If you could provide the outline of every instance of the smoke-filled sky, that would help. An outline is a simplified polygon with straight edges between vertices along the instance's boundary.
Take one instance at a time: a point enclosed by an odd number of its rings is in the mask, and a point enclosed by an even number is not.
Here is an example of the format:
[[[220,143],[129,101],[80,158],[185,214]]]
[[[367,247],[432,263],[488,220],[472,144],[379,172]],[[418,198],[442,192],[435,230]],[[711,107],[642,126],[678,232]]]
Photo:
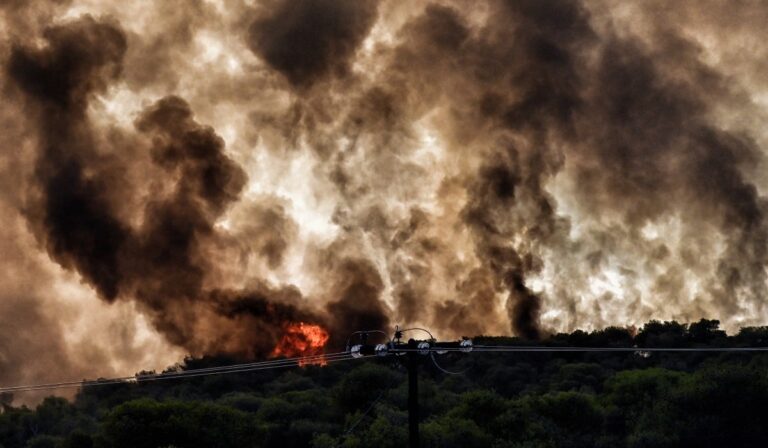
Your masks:
[[[396,323],[424,325],[446,338],[474,334],[514,334],[533,339],[557,331],[640,324],[650,319],[719,318],[727,328],[768,323],[768,239],[766,170],[768,101],[768,3],[760,1],[401,1],[332,0],[44,1],[0,0],[0,217],[0,382],[5,384],[124,374],[174,363],[185,355],[226,354],[249,358],[268,356],[293,322],[313,323],[328,329],[334,347],[357,329],[388,329]]]

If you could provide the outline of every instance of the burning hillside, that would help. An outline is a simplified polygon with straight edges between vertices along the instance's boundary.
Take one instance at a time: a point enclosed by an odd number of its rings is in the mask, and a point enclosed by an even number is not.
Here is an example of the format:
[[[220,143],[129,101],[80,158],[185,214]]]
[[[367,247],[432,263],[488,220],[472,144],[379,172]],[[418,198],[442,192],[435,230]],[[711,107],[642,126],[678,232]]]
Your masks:
[[[329,339],[329,333],[319,325],[310,324],[302,322],[296,323],[288,323],[284,328],[283,336],[273,350],[271,354],[272,357],[283,357],[288,358],[314,356],[323,354],[325,346]],[[326,364],[323,358],[313,358],[308,361],[300,360],[299,365],[313,364],[324,365]]]
[[[0,229],[0,379],[16,382],[47,377],[53,364],[77,377],[96,365],[122,372],[135,363],[162,364],[185,355],[225,354],[247,359],[320,353],[341,347],[344,336],[357,329],[385,329],[395,322],[426,326],[447,338],[467,334],[514,334],[533,339],[563,330],[637,324],[653,318],[687,320],[722,316],[726,328],[766,321],[768,238],[765,164],[763,37],[768,7],[752,2],[483,1],[270,0],[266,1],[212,0],[134,4],[113,1],[63,0],[47,2],[0,2],[0,77],[4,99],[0,114],[0,206],[5,224]],[[38,360],[24,373],[13,367],[28,357]]]

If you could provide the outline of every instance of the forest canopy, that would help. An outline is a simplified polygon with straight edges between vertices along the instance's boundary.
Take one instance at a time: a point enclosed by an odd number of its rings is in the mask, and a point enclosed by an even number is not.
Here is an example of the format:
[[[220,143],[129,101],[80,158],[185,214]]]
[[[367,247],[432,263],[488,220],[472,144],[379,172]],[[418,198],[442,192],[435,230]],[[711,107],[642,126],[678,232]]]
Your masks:
[[[713,447],[768,446],[768,355],[760,353],[651,353],[640,351],[623,353],[494,353],[450,354],[440,358],[442,368],[465,373],[451,376],[426,362],[421,370],[420,389],[422,447],[632,447]],[[407,384],[404,369],[391,359],[376,359],[290,369],[280,369],[148,383],[111,385],[84,389],[72,400],[50,396],[34,407],[13,404],[16,397],[4,394],[0,416],[0,448],[13,448],[300,447],[401,447],[407,444]],[[553,346],[643,347],[768,347],[768,327],[744,327],[735,335],[726,335],[716,320],[702,320],[692,324],[651,321],[637,331],[614,327],[595,331],[553,335],[541,344]],[[235,359],[212,358],[188,359],[174,369],[189,369],[233,363]],[[502,337],[477,337],[476,344],[531,345],[531,341]]]

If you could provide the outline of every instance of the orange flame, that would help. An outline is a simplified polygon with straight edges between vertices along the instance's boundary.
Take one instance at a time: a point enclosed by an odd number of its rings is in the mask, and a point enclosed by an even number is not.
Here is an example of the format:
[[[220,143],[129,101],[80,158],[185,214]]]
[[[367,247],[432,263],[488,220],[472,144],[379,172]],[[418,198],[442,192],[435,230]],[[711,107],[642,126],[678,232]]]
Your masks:
[[[271,353],[271,357],[290,357],[322,355],[324,347],[329,338],[329,333],[319,325],[300,322],[288,324],[284,327],[285,331],[281,339]],[[305,366],[311,364],[322,365],[326,365],[327,363],[323,356],[309,360],[299,360],[299,366]]]

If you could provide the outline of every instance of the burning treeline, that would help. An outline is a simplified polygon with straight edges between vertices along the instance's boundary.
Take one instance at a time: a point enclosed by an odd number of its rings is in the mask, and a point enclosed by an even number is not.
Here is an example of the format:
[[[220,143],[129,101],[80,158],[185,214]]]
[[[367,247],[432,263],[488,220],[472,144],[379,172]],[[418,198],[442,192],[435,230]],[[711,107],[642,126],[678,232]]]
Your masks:
[[[2,3],[3,124],[2,168],[13,180],[2,184],[2,207],[25,222],[13,232],[31,232],[35,242],[14,252],[23,261],[38,251],[85,283],[105,302],[131,302],[169,342],[195,355],[221,353],[250,357],[286,353],[298,327],[322,331],[292,344],[340,344],[352,330],[386,328],[392,321],[421,323],[449,335],[509,332],[534,339],[549,331],[642,322],[650,318],[696,319],[714,315],[731,324],[764,322],[768,255],[764,168],[766,79],[762,74],[763,50],[737,53],[745,45],[764,42],[766,4],[747,2],[661,2],[559,1],[415,2],[348,0],[159,2],[146,6],[75,1]],[[45,287],[13,305],[38,309]]]

